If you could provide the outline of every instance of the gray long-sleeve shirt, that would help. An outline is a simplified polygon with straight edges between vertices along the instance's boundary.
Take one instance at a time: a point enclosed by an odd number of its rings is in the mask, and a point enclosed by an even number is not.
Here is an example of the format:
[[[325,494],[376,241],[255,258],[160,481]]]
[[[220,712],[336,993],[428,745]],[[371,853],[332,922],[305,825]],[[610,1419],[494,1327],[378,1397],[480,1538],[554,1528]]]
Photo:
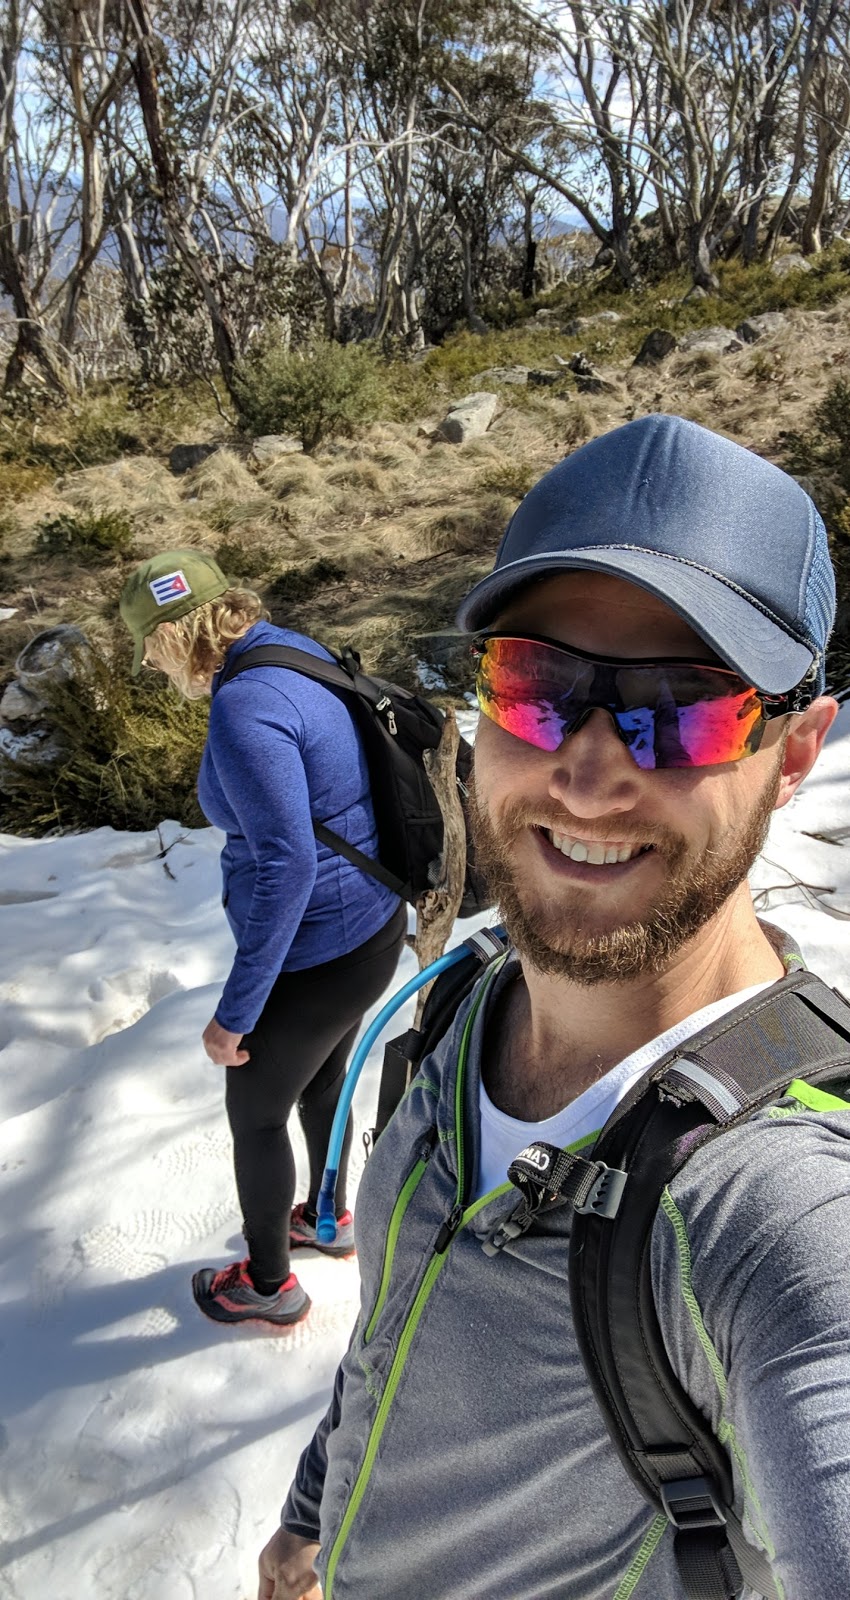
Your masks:
[[[303,1455],[282,1516],[286,1527],[322,1542],[319,1566],[327,1600],[683,1600],[668,1524],[645,1503],[619,1463],[587,1381],[574,1336],[567,1283],[569,1208],[551,1212],[494,1257],[481,1248],[517,1197],[507,1185],[465,1209],[464,1220],[444,1254],[433,1252],[440,1226],[472,1187],[477,1160],[478,1088],[487,1010],[511,971],[502,969],[483,998],[479,984],[381,1137],[360,1185],[357,1240],[362,1282],[361,1313],[326,1418]],[[653,1286],[662,1329],[674,1369],[733,1456],[736,1508],[751,1542],[768,1552],[783,1600],[844,1600],[850,1589],[850,1109],[839,1098],[797,1086],[783,1103],[700,1149],[673,1182],[659,1210],[652,1241]],[[467,1030],[466,1064],[458,1090],[457,1068]]]

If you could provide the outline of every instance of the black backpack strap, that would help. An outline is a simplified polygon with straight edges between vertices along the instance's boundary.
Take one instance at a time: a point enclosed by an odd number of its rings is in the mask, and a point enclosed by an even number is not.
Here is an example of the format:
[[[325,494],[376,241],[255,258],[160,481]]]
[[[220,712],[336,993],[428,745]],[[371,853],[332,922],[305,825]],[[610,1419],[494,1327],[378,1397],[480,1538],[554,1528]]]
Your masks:
[[[250,668],[269,665],[287,668],[323,683],[330,687],[350,692],[354,689],[353,675],[336,658],[329,660],[298,648],[280,645],[261,645],[247,650],[224,664],[221,670],[220,686]]]
[[[678,1380],[667,1356],[652,1293],[650,1255],[652,1229],[663,1190],[697,1148],[781,1097],[796,1076],[814,1082],[850,1076],[850,1006],[812,974],[798,971],[733,1010],[657,1063],[618,1105],[593,1147],[592,1158],[628,1174],[616,1210],[581,1212],[573,1217],[570,1247],[570,1291],[577,1338],[594,1392],[626,1470],[647,1499],[668,1517],[675,1530],[675,1551],[685,1595],[691,1600],[735,1600],[744,1579],[757,1593],[775,1600],[778,1592],[765,1557],[747,1543],[731,1512],[733,1488],[730,1460]]]
[[[222,685],[248,668],[269,665],[288,668],[349,696],[366,692],[368,681],[357,676],[338,660],[330,661],[294,647],[269,645],[255,647],[246,651],[229,663],[225,662],[220,681]],[[405,883],[377,860],[366,855],[324,824],[312,819],[313,832],[317,840],[409,903],[415,904],[417,897],[409,883]],[[357,663],[355,652],[348,652],[348,658],[353,668]]]
[[[387,1042],[385,1046],[375,1125],[371,1135],[373,1143],[383,1131],[423,1059],[434,1050],[453,1022],[455,1014],[485,969],[506,953],[508,942],[503,928],[481,928],[462,942],[468,954],[437,977],[430,990],[418,1029],[410,1028],[403,1034]]]
[[[321,823],[313,819],[312,824],[314,834],[317,839],[333,852],[342,856],[354,865],[409,903],[415,905],[418,898],[410,884],[406,884],[381,864],[377,859],[369,857]]]

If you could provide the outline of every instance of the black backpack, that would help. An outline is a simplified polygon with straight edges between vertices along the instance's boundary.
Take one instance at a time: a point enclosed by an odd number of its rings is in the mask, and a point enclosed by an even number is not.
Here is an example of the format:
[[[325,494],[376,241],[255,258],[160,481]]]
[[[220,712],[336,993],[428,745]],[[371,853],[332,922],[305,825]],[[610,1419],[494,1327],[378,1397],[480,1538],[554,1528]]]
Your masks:
[[[371,859],[314,818],[313,831],[318,840],[412,904],[438,880],[444,830],[442,814],[423,763],[423,753],[438,746],[445,715],[423,697],[361,671],[359,654],[349,647],[331,661],[293,647],[266,645],[249,649],[223,667],[221,684],[250,668],[272,665],[298,672],[326,686],[343,700],[363,737],[379,844],[379,861]],[[467,832],[467,868],[464,895],[457,915],[466,917],[487,908],[490,903],[483,881],[475,869],[471,842]],[[472,755],[471,745],[461,737],[457,757],[457,781],[464,812]]]
[[[573,1205],[569,1267],[571,1305],[580,1351],[604,1419],[627,1472],[645,1497],[675,1527],[674,1550],[686,1600],[736,1600],[744,1584],[768,1600],[780,1596],[767,1560],[747,1542],[732,1508],[733,1488],[730,1459],[672,1370],[656,1315],[650,1274],[650,1240],[663,1191],[696,1149],[782,1097],[795,1078],[844,1090],[850,1080],[850,1004],[811,972],[797,971],[730,1011],[654,1064],[617,1106],[590,1151],[575,1155],[540,1141],[520,1153],[507,1172],[523,1199],[484,1247],[493,1254],[527,1228],[539,1211],[566,1203]],[[402,1085],[436,1046],[485,967],[508,948],[502,931],[489,929],[466,941],[471,953],[436,979],[419,1026],[386,1046],[377,1134],[392,1112],[390,1085]]]

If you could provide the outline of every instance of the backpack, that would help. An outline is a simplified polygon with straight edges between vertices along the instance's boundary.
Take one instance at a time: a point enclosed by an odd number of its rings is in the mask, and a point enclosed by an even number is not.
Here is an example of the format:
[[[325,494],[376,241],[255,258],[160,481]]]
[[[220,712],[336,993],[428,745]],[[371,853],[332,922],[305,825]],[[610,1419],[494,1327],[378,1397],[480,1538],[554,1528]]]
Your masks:
[[[577,1155],[537,1141],[518,1154],[507,1173],[523,1198],[483,1248],[493,1254],[527,1229],[539,1211],[567,1202],[574,1208],[569,1251],[570,1301],[580,1352],[602,1415],[627,1472],[647,1500],[673,1524],[675,1555],[686,1600],[736,1600],[744,1583],[766,1600],[780,1600],[767,1559],[747,1542],[732,1508],[733,1488],[730,1458],[678,1380],[666,1354],[651,1286],[650,1239],[663,1191],[698,1148],[782,1097],[795,1078],[845,1089],[850,1078],[850,1003],[810,972],[796,971],[732,1010],[656,1062],[620,1102],[590,1149]],[[398,1084],[403,1061],[408,1079],[446,1032],[457,1009],[488,965],[503,956],[508,945],[501,930],[487,929],[467,941],[471,953],[433,982],[419,1027],[390,1042],[384,1077]],[[379,1134],[394,1107],[379,1099]]]
[[[221,684],[252,667],[274,665],[298,672],[325,686],[343,700],[361,735],[368,768],[378,839],[379,860],[373,860],[314,818],[313,829],[316,839],[412,904],[438,882],[444,833],[443,817],[423,762],[424,751],[437,748],[445,715],[425,698],[361,671],[359,654],[349,647],[330,661],[293,647],[269,645],[249,649],[222,668]],[[486,909],[490,903],[483,880],[475,868],[472,846],[467,828],[467,865],[464,892],[458,915],[464,917]],[[465,817],[472,748],[461,736],[457,759],[457,782]]]

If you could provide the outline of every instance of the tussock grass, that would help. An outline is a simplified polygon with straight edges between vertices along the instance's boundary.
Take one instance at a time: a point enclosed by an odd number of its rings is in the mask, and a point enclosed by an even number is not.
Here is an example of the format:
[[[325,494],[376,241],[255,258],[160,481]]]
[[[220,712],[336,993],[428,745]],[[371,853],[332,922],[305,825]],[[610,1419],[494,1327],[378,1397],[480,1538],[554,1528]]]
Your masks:
[[[244,503],[257,499],[257,480],[240,459],[232,450],[225,447],[217,450],[178,480],[181,498]]]
[[[280,500],[296,495],[318,493],[323,480],[322,469],[311,458],[284,456],[268,464],[258,476],[258,481],[269,494]]]
[[[394,487],[394,478],[388,470],[375,461],[365,458],[347,460],[330,468],[325,475],[326,483],[333,486],[364,491],[384,499],[390,496]]]
[[[513,510],[512,502],[500,495],[490,495],[474,501],[454,505],[436,516],[429,511],[416,514],[386,537],[386,545],[397,554],[418,560],[445,554],[466,554],[487,547],[500,537]]]

